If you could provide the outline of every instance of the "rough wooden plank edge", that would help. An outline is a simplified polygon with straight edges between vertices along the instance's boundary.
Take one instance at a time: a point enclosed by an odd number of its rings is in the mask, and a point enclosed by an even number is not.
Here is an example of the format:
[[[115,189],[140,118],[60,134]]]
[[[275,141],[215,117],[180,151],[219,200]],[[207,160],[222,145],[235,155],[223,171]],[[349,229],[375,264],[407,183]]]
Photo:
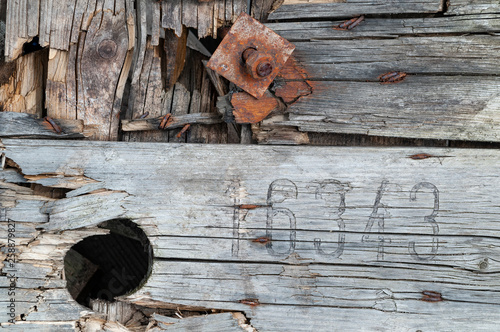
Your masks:
[[[208,125],[221,123],[223,122],[221,118],[218,114],[214,113],[195,113],[191,114],[186,114],[174,116],[171,117],[172,121],[165,127],[166,130],[180,128],[187,124],[203,124]],[[161,122],[163,117],[157,117],[159,118],[148,119],[121,120],[123,131],[136,131],[157,130]]]
[[[66,120],[54,119],[54,122],[60,126],[62,130],[61,134],[56,133],[50,126],[48,122],[43,119],[38,119],[26,113],[8,112],[0,112],[0,137],[21,138],[49,138],[58,139],[65,138],[84,138],[83,129],[84,129],[83,120]]]

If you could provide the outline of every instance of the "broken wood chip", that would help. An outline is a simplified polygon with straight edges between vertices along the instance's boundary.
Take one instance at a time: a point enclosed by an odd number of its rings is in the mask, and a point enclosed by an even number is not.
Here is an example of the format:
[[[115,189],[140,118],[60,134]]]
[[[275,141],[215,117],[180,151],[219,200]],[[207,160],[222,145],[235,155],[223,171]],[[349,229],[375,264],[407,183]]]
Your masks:
[[[363,15],[361,15],[361,16],[353,18],[342,23],[334,27],[333,29],[338,30],[350,30],[357,26],[364,20],[365,16]]]
[[[393,72],[389,72],[381,75],[377,78],[381,83],[382,84],[386,84],[399,83],[403,81],[407,75],[408,74],[404,72],[400,72],[394,71]]]

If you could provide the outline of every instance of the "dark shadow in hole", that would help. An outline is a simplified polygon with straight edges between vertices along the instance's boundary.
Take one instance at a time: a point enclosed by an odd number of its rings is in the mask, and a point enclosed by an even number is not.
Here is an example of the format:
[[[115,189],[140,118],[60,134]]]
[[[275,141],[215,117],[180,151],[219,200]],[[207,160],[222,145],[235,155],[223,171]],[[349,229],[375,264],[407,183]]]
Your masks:
[[[40,37],[36,36],[32,38],[32,40],[27,42],[23,44],[23,50],[22,54],[25,55],[43,49],[43,48],[39,43],[39,38]]]
[[[152,263],[152,249],[145,233],[134,223],[128,220],[113,220],[103,223],[98,227],[110,229],[110,235],[98,235],[87,237],[73,246],[65,256],[64,265],[68,291],[77,302],[89,308],[90,299],[100,299],[112,301],[117,297],[131,292],[139,287],[145,282],[151,271]]]

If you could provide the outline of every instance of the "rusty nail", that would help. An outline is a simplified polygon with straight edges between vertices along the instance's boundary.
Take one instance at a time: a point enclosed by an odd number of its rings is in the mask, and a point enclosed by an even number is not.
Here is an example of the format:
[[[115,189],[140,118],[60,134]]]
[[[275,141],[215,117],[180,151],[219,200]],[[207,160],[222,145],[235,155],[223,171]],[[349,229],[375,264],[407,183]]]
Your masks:
[[[422,294],[423,296],[421,300],[428,302],[438,302],[443,300],[441,293],[432,291],[422,291]]]
[[[269,242],[271,241],[269,237],[261,237],[257,238],[251,241],[253,242],[260,243],[264,244]]]
[[[383,84],[399,83],[403,81],[407,75],[405,72],[399,72],[393,71],[395,72],[389,72],[385,74],[378,76],[378,80]]]
[[[260,207],[264,207],[261,205],[247,204],[243,204],[238,206],[241,209],[255,209]]]
[[[365,18],[364,15],[361,15],[361,16],[353,18],[349,20],[345,21],[337,26],[334,27],[335,30],[348,30],[352,29],[361,23],[364,19]]]
[[[432,155],[424,153],[419,153],[421,154],[417,154],[409,156],[409,158],[410,158],[414,160],[418,160],[425,159],[433,157]]]
[[[240,303],[252,306],[256,306],[261,304],[260,303],[258,299],[252,298],[248,298],[250,299],[245,299],[239,300]]]
[[[166,128],[169,118],[170,120],[171,114],[169,113],[167,114],[163,117],[161,122],[159,126],[158,125],[158,129],[163,130]]]
[[[190,128],[190,124],[186,124],[176,136],[178,138],[180,138],[182,135],[183,134]]]
[[[53,119],[47,116],[47,117],[44,118],[45,122],[46,120],[52,128],[57,134],[61,134],[62,132],[61,128],[55,123]]]
[[[143,119],[147,117],[148,115],[149,117],[149,112],[147,111],[146,113],[142,114],[139,118],[139,119]]]

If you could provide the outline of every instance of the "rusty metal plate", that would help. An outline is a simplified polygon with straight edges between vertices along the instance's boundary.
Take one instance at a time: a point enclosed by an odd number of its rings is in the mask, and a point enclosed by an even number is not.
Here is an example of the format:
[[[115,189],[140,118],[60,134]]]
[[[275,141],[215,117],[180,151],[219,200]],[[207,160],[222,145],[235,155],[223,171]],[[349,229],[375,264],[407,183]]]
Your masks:
[[[294,50],[295,46],[256,20],[242,12],[210,59],[207,66],[256,98],[261,98]],[[243,53],[249,49],[257,51],[249,53],[255,53],[248,56],[248,51],[246,52],[244,61]]]

